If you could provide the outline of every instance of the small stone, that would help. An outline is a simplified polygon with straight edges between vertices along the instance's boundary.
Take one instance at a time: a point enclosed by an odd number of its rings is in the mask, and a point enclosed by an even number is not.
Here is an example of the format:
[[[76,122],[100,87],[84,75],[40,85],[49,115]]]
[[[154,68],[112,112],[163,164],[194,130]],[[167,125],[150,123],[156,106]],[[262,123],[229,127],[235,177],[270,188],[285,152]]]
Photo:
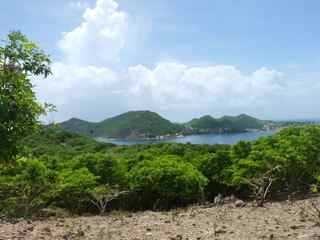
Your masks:
[[[222,205],[223,203],[223,199],[221,194],[218,194],[214,199],[214,204],[217,205]]]
[[[85,235],[84,231],[80,230],[79,230],[77,235],[80,237],[84,236]]]
[[[235,203],[235,207],[241,207],[245,206],[245,202],[241,200],[236,200]]]
[[[303,226],[293,225],[289,227],[293,230],[295,230],[303,228]]]
[[[43,231],[50,233],[51,231],[52,230],[48,227],[46,227],[42,229],[44,230]]]
[[[33,231],[35,229],[33,228],[35,227],[31,226],[26,229],[29,231]]]
[[[216,236],[218,234],[222,234],[226,233],[226,230],[225,230],[221,228],[217,228],[214,232]]]
[[[177,235],[176,240],[182,240],[183,239],[182,235]]]

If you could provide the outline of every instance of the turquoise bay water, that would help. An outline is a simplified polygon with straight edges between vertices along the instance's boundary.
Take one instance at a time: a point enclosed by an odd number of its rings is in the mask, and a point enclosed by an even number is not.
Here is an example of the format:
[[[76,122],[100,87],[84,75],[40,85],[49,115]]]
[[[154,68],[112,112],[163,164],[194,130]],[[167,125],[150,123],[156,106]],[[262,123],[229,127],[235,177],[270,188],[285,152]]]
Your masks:
[[[145,144],[149,144],[165,142],[185,143],[200,144],[234,144],[240,141],[252,141],[265,136],[269,136],[275,133],[275,131],[259,131],[255,132],[251,132],[231,134],[203,134],[191,135],[178,138],[167,139],[163,140],[138,140],[116,139],[98,138],[97,140],[99,141],[117,144],[118,145],[124,145]]]

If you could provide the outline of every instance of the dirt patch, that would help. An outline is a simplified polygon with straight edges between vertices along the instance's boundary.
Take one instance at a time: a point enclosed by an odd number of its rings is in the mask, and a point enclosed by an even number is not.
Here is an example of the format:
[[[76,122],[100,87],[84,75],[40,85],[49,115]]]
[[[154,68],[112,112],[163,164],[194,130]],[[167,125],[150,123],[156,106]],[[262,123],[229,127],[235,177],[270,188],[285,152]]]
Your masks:
[[[316,239],[320,239],[320,226],[314,221],[314,217],[301,210],[301,206],[306,206],[309,208],[311,200],[305,200],[294,202],[285,202],[267,203],[265,207],[259,208],[248,205],[240,208],[231,204],[220,206],[211,207],[207,206],[199,206],[165,212],[152,212],[148,211],[139,213],[129,214],[121,213],[103,217],[83,217],[56,219],[51,219],[40,221],[32,221],[22,220],[14,223],[6,222],[0,223],[0,240],[10,240],[21,239],[36,240],[40,239],[47,240],[79,240],[83,239],[106,240],[128,240],[177,240],[234,239],[303,239],[307,240]]]

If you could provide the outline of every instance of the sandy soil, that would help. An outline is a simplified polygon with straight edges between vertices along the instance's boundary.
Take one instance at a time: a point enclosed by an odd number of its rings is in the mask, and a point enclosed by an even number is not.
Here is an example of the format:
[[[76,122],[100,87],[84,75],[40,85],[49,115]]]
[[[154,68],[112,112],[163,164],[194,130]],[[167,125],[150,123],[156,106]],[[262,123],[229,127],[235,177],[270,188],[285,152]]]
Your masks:
[[[303,239],[307,240],[320,239],[320,228],[317,222],[320,218],[315,216],[317,212],[311,205],[311,200],[302,200],[304,201],[267,203],[265,207],[259,208],[255,207],[250,204],[244,207],[235,207],[233,203],[221,206],[195,206],[184,209],[175,210],[168,212],[150,212],[150,211],[132,214],[128,213],[114,213],[105,217],[83,217],[52,219],[32,221],[21,220],[12,223],[4,221],[0,222],[0,240],[26,239],[31,240],[42,239],[49,240],[93,239],[98,240],[121,239],[125,240],[129,239],[134,240],[187,240],[224,239]],[[319,197],[316,201],[320,202]]]

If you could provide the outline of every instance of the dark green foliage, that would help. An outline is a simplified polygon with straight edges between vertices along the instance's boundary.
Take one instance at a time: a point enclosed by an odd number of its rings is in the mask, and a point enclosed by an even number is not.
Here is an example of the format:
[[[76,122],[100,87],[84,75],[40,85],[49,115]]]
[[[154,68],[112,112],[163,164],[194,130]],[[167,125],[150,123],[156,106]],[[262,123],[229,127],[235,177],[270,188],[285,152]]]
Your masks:
[[[147,111],[131,111],[112,118],[110,118],[98,123],[92,123],[77,119],[71,119],[67,121],[60,124],[63,129],[74,132],[84,134],[91,136],[101,136],[113,138],[151,138],[162,135],[173,134],[180,133],[183,129],[183,127],[177,124],[172,123],[159,115],[153,112]]]
[[[15,167],[1,167],[0,186],[0,211],[9,216],[20,216],[22,217],[37,213],[46,206],[48,199],[48,193],[50,190],[50,170],[42,163],[36,160],[27,160],[23,158],[17,162]]]
[[[78,163],[79,167],[80,167],[84,166],[90,170],[90,172],[97,176],[99,176],[99,182],[102,184],[116,185],[123,184],[125,182],[123,170],[119,162],[116,158],[109,154],[103,153],[90,153],[88,154],[84,154],[75,159]]]
[[[167,202],[179,199],[181,200],[188,199],[198,199],[203,197],[203,190],[207,183],[207,180],[192,164],[183,162],[181,158],[175,156],[165,155],[152,160],[143,161],[137,164],[129,173],[129,180],[131,184],[131,188],[141,194],[144,202],[149,202],[154,203],[163,201]]]
[[[93,137],[126,138],[131,138],[135,139],[144,138],[154,138],[159,136],[163,136],[179,134],[206,133],[243,132],[249,129],[262,129],[266,121],[259,120],[250,116],[243,114],[235,117],[227,116],[216,119],[210,116],[204,116],[198,119],[194,119],[188,123],[182,124],[175,124],[162,117],[156,113],[148,111],[131,111],[112,118],[110,118],[98,123],[93,123],[78,119],[73,118],[60,124],[63,129],[73,132],[87,135]]]
[[[49,57],[40,50],[35,43],[30,42],[26,37],[19,32],[11,32],[5,40],[0,43],[0,162],[13,162],[18,153],[17,144],[18,140],[32,133],[39,125],[38,117],[45,112],[46,105],[44,106],[37,102],[30,79],[30,75],[47,77],[51,73],[49,65],[50,61]]]
[[[66,169],[59,172],[51,194],[53,201],[52,203],[59,207],[65,208],[70,210],[74,212],[81,213],[82,210],[87,210],[88,206],[90,206],[90,202],[91,196],[90,192],[97,186],[97,182],[99,178],[92,173],[86,168],[81,168],[79,169]]]
[[[221,118],[214,118],[208,115],[200,118],[191,120],[190,122],[185,125],[192,128],[195,132],[199,133],[222,132],[242,132],[248,129],[261,129],[264,125],[264,121],[260,120],[244,114],[234,117],[230,116],[225,116]]]
[[[207,194],[211,196],[212,197],[220,193],[225,193],[229,190],[228,189],[224,182],[225,177],[225,173],[224,170],[231,165],[231,158],[229,149],[220,149],[214,153],[209,153],[202,155],[200,159],[199,160],[199,168],[205,177],[206,176],[209,181],[208,183],[207,190]]]
[[[151,145],[117,146],[111,144],[99,143],[87,137],[72,133],[66,132],[55,126],[42,129],[38,133],[22,140],[23,150],[15,165],[0,165],[0,213],[9,216],[28,216],[37,214],[44,208],[59,207],[75,213],[92,212],[97,214],[97,196],[96,189],[114,189],[118,192],[126,191],[126,194],[110,199],[106,198],[108,208],[103,208],[103,212],[115,207],[129,209],[160,209],[179,206],[205,198],[211,201],[217,193],[241,195],[248,198],[252,196],[263,203],[265,197],[287,196],[294,193],[305,193],[319,184],[320,174],[320,126],[293,127],[285,129],[270,137],[265,137],[253,142],[240,142],[234,145],[203,145],[164,143]],[[109,196],[107,191],[104,196]]]
[[[263,138],[251,143],[251,147],[250,153],[240,154],[234,154],[232,168],[228,170],[232,171],[232,184],[237,187],[248,186],[249,181],[254,178],[272,170],[272,178],[274,179],[272,191],[274,193],[285,192],[290,193],[308,190],[311,184],[315,182],[316,178],[319,174],[320,158],[320,126],[306,126],[302,127],[288,128],[271,137]]]
[[[95,136],[99,134],[98,130],[97,132],[97,127],[100,125],[97,123],[93,123],[79,119],[75,118],[73,118],[69,120],[61,123],[60,125],[62,128],[74,133],[85,134],[83,135],[91,136]]]

